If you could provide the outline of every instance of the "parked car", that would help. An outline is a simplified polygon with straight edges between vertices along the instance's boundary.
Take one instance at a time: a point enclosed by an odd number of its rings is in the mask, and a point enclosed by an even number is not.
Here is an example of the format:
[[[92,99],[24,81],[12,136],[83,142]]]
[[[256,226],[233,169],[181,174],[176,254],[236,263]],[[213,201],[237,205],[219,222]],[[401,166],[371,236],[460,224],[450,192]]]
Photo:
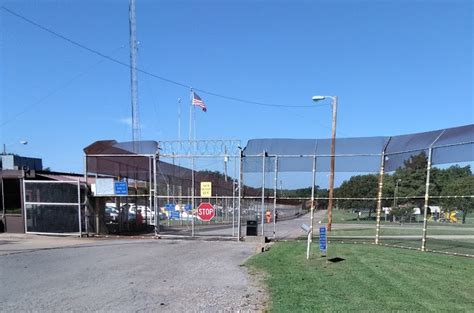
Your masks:
[[[154,219],[155,214],[153,210],[152,210],[148,207],[139,205],[137,208],[133,203],[129,208],[129,213],[133,214],[135,216],[138,211],[140,211],[141,214],[143,219],[143,223],[145,223],[145,215],[148,222],[148,223],[152,222]]]
[[[105,222],[108,223],[115,223],[119,222],[120,216],[120,214],[122,214],[122,220],[126,220],[126,208],[122,207],[121,209],[121,213],[120,212],[117,208],[113,206],[107,205],[105,208]],[[133,221],[137,218],[135,212],[130,212],[129,210],[128,215],[128,221]]]
[[[154,221],[155,215],[154,211],[147,206],[141,205],[136,206],[134,203],[126,203],[122,205],[120,210],[115,207],[115,203],[106,203],[105,214],[105,219],[106,223],[115,223],[119,222],[120,216],[120,211],[122,215],[122,221],[128,220],[130,222],[134,222],[137,217],[137,212],[140,211],[142,218],[143,223],[152,224]],[[160,219],[167,219],[166,214],[160,214]],[[126,215],[128,210],[128,216]],[[146,221],[144,220],[146,215]]]
[[[114,207],[108,206],[106,206],[105,211],[105,222],[108,223],[113,222],[117,222],[119,218],[119,210]]]

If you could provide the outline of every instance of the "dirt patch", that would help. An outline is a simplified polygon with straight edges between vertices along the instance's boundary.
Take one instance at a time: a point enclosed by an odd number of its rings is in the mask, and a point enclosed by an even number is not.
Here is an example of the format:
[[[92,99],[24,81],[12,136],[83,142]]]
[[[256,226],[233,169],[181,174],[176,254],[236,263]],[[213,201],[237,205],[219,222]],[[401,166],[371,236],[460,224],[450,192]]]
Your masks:
[[[270,299],[269,293],[265,281],[266,273],[258,271],[254,269],[250,269],[244,266],[245,270],[247,271],[247,275],[249,279],[248,284],[248,292],[245,296],[242,303],[242,310],[246,311],[249,310],[253,312],[268,312],[269,309]]]

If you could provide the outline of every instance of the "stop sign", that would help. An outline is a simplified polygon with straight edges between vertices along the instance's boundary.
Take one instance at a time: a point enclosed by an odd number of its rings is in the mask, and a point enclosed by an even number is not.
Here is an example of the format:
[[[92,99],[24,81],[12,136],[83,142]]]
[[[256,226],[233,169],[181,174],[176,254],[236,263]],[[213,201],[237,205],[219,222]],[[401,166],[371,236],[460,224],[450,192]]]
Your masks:
[[[209,203],[202,203],[198,206],[197,211],[197,215],[200,220],[205,221],[209,221],[215,217],[215,210],[213,206]]]

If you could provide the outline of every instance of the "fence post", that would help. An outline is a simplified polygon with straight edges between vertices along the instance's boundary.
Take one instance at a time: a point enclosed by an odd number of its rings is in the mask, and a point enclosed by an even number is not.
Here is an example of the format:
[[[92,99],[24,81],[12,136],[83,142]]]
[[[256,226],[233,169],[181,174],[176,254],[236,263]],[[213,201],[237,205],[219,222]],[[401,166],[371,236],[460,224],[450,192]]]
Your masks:
[[[265,204],[264,200],[265,194],[265,167],[266,151],[263,151],[262,156],[262,186],[261,209],[261,232],[262,238],[264,235],[264,228],[265,214],[265,210],[264,206]]]
[[[153,158],[149,157],[149,165],[148,163],[149,170],[149,174],[148,172],[149,178],[148,186],[149,196],[149,205],[150,211],[151,213],[152,205],[152,159]],[[145,208],[145,224],[148,229],[148,220],[147,215],[147,211]],[[151,221],[151,215],[150,217],[150,223]]]
[[[311,204],[310,211],[311,209],[310,216],[310,231],[308,236],[307,249],[307,259],[309,259],[310,253],[310,246],[312,242],[313,238],[314,222],[314,202],[316,174],[316,156],[314,156],[312,170],[312,177],[311,198]]]
[[[242,191],[243,171],[243,152],[240,148],[239,159],[239,170],[238,191],[238,215],[237,226],[238,230],[237,235],[238,239],[236,240],[240,241],[241,235],[241,205]]]
[[[376,225],[375,244],[379,244],[380,230],[380,221],[382,205],[383,184],[383,180],[385,167],[385,157],[386,149],[388,145],[391,140],[390,136],[382,151],[381,158],[381,162],[379,176],[378,192],[377,199]]]
[[[273,238],[276,238],[276,215],[277,195],[277,191],[278,171],[278,156],[275,156],[275,160],[274,179],[274,194],[273,213]]]
[[[237,161],[235,157],[234,160],[234,173],[232,177],[232,235],[234,238],[235,234],[235,197],[236,185],[237,169]]]
[[[428,151],[427,170],[426,182],[425,186],[424,209],[423,227],[422,232],[422,242],[421,251],[426,251],[426,246],[427,224],[427,214],[429,202],[429,194],[430,180],[430,176],[432,161],[432,147],[445,132],[447,130],[443,130],[437,137],[430,146]]]
[[[84,177],[86,189],[85,196],[85,200],[87,200],[88,196],[88,192],[87,191],[88,187],[87,182],[87,157],[88,156],[84,155]],[[88,201],[84,201],[85,205],[85,229],[87,236],[88,234],[89,216],[87,202]]]
[[[425,188],[424,205],[423,223],[422,236],[422,242],[421,251],[426,251],[426,246],[427,224],[427,214],[429,202],[429,195],[430,179],[431,165],[432,149],[430,146],[428,154],[427,167],[427,172]]]

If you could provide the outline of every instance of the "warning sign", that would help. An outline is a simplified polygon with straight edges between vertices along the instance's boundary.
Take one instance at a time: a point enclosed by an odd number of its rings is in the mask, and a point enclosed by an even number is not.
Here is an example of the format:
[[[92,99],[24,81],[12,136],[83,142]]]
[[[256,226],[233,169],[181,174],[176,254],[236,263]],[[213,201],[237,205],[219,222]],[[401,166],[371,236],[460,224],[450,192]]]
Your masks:
[[[208,198],[212,197],[212,183],[210,182],[201,182],[200,187],[201,187],[200,189],[201,193],[201,197]]]

